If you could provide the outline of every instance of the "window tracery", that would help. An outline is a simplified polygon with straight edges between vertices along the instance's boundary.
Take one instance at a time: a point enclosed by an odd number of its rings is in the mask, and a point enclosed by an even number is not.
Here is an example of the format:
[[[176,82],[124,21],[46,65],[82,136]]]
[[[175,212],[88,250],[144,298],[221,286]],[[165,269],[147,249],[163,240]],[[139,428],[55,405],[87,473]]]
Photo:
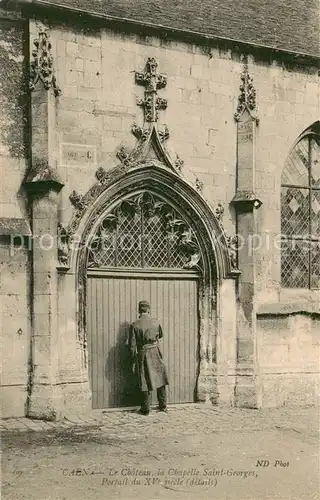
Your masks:
[[[112,211],[103,218],[89,246],[88,261],[88,267],[166,268],[185,269],[201,269],[201,253],[196,235],[190,226],[170,205],[153,194],[146,191],[121,201]]]
[[[312,132],[303,137],[295,146],[288,158],[282,175],[281,194],[281,276],[282,286],[290,288],[303,288],[320,289],[320,136]]]

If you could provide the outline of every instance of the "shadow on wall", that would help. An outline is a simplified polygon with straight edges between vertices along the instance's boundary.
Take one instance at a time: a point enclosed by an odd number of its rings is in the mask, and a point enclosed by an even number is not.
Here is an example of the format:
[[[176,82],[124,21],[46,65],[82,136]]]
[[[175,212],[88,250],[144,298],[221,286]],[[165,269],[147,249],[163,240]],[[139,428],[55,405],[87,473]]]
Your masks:
[[[131,355],[128,344],[130,323],[128,321],[120,324],[117,336],[116,344],[110,350],[107,357],[105,367],[105,376],[108,380],[108,407],[118,407],[135,406],[139,404],[139,399],[138,382],[136,374],[133,371],[133,365]]]

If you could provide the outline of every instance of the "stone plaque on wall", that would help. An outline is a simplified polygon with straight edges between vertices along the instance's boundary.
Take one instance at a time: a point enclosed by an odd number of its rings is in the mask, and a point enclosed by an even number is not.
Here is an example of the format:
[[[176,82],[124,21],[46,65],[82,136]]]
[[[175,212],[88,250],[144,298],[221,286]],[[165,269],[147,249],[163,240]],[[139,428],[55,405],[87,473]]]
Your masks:
[[[96,163],[96,146],[92,145],[67,143],[60,143],[60,164],[64,166],[95,165]]]

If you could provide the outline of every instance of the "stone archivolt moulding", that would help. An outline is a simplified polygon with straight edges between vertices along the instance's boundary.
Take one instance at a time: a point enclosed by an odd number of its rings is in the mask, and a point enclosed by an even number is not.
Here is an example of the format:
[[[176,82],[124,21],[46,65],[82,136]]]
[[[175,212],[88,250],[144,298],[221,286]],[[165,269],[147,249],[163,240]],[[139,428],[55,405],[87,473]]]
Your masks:
[[[202,197],[203,183],[197,177],[193,184],[182,174],[183,161],[178,155],[173,162],[165,148],[165,142],[169,136],[169,131],[167,127],[159,131],[157,123],[159,109],[166,109],[167,103],[164,99],[159,100],[157,93],[158,90],[165,87],[167,83],[167,77],[163,75],[158,75],[156,71],[158,65],[154,58],[148,58],[145,72],[135,72],[135,78],[137,83],[145,86],[145,98],[143,102],[144,116],[144,123],[143,128],[133,123],[131,131],[138,141],[132,151],[127,152],[124,146],[120,147],[117,156],[121,163],[111,170],[106,170],[100,166],[96,172],[97,181],[83,197],[74,191],[70,196],[70,200],[75,207],[75,211],[67,229],[68,241],[64,240],[61,246],[66,252],[66,244],[69,248],[73,238],[88,207],[110,186],[119,180],[132,170],[151,167],[170,171],[179,179],[188,184]],[[223,207],[220,203],[212,215],[216,219],[224,237],[225,244],[227,247],[227,239],[222,224]],[[229,251],[231,272],[236,271],[232,277],[236,277],[237,272],[235,265],[236,259],[233,258],[234,248]],[[69,270],[70,248],[67,259],[63,254],[64,269]]]
[[[241,75],[241,80],[242,82],[239,88],[240,92],[238,99],[238,103],[234,118],[238,122],[243,114],[247,111],[253,121],[254,120],[258,125],[259,121],[256,112],[256,91],[253,84],[253,79],[248,70],[248,61],[246,56],[244,59],[244,69]]]
[[[29,87],[32,92],[35,89],[38,82],[41,82],[45,89],[48,90],[52,88],[55,96],[61,95],[61,89],[58,87],[54,73],[54,64],[51,50],[52,46],[49,37],[48,29],[43,24],[37,24],[38,28],[38,37],[33,42],[34,47],[32,51],[30,65],[30,74]]]

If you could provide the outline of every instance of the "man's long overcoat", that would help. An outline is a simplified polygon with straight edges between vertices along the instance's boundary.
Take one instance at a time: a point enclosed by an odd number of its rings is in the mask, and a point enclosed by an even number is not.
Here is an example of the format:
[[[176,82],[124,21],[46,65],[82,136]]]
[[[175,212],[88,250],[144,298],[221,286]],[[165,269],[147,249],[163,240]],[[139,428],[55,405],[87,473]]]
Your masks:
[[[136,359],[136,365],[138,373],[138,378],[139,386],[141,391],[150,391],[168,384],[167,372],[158,343],[159,339],[163,337],[162,329],[158,321],[150,318],[148,314],[142,314],[139,319],[132,324],[130,328],[129,341],[129,345],[132,354]]]

